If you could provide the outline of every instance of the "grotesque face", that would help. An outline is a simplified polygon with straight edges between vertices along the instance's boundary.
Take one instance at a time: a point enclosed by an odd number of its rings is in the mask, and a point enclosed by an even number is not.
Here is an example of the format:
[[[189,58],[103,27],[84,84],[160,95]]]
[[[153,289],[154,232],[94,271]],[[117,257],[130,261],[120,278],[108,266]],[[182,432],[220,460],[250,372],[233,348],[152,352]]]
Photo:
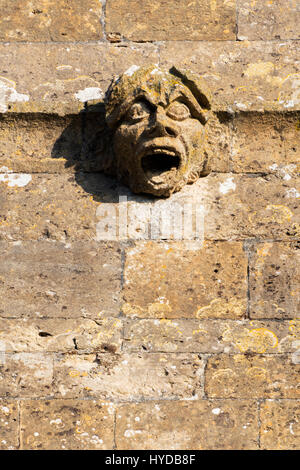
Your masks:
[[[116,161],[116,171],[119,177],[135,192],[143,192],[166,197],[178,190],[187,183],[195,181],[200,175],[205,163],[204,142],[204,128],[205,120],[201,107],[190,89],[179,80],[170,75],[154,69],[140,87],[136,88],[134,93],[125,100],[113,138],[113,149]]]

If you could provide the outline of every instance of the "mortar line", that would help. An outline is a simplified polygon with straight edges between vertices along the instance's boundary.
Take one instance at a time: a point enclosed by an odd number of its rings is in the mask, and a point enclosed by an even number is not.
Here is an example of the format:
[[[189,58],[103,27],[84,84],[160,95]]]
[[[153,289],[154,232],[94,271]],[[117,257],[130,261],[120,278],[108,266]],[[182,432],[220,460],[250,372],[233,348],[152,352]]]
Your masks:
[[[117,407],[114,408],[113,426],[113,450],[116,450],[117,449],[116,442],[116,421]]]
[[[116,47],[126,47],[131,45],[144,44],[153,44],[162,43],[166,44],[179,43],[205,44],[212,43],[222,44],[226,43],[245,42],[247,41],[238,41],[235,39],[229,39],[221,40],[217,39],[205,40],[192,39],[188,40],[184,39],[180,40],[164,40],[166,41],[149,40],[146,41],[142,40],[136,41],[123,38],[120,42],[114,42],[104,39],[85,41],[18,41],[0,41],[0,45],[13,45],[15,46],[20,44],[23,45],[38,45],[42,44],[47,45],[65,45],[66,47],[70,46],[83,45],[94,45],[105,44],[112,45]],[[262,45],[268,43],[280,44],[283,43],[287,44],[290,43],[296,43],[300,42],[300,38],[289,38],[285,39],[272,39],[264,40],[250,39],[246,42],[253,43],[261,43]]]
[[[22,415],[22,406],[21,401],[22,400],[18,399],[18,419],[19,423],[18,421],[19,439],[19,450],[23,450],[23,446],[22,431],[21,427]]]
[[[257,441],[258,447],[261,451],[261,404],[265,402],[265,399],[258,399],[257,405],[258,419],[258,439]]]
[[[103,38],[104,42],[107,42],[106,27],[106,0],[98,0],[101,2],[102,8],[100,20],[100,24],[102,25],[103,34]]]
[[[239,41],[238,36],[238,32],[239,16],[239,0],[236,0],[236,19],[235,17],[236,23],[236,28],[235,33],[236,37],[236,41]]]

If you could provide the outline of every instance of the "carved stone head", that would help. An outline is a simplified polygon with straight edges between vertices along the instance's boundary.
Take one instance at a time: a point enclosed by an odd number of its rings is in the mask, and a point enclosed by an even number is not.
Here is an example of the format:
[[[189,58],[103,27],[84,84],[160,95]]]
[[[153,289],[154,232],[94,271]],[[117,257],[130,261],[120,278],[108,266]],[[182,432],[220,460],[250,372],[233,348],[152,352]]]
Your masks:
[[[182,72],[174,68],[167,72],[161,70],[154,66],[139,68],[134,66],[113,82],[107,94],[106,109],[106,120],[109,127],[112,131],[113,161],[113,173],[126,184],[136,193],[148,193],[158,196],[168,197],[174,192],[180,190],[185,184],[193,182],[201,176],[207,174],[207,156],[205,150],[205,126],[210,113],[210,94],[202,82],[187,72]]]

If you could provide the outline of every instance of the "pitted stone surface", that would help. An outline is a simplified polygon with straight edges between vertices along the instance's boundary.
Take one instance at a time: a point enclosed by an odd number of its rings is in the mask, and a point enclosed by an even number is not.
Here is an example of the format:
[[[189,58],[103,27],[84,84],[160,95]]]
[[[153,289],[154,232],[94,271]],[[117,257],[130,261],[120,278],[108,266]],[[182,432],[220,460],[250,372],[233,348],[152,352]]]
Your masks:
[[[81,318],[93,318],[99,320],[104,317],[117,316],[119,312],[118,300],[121,283],[121,259],[117,244],[99,244],[95,242],[77,243],[67,243],[41,241],[37,243],[28,242],[16,244],[1,242],[0,288],[2,301],[1,306],[1,317],[21,318],[30,317],[35,319],[44,317]]]
[[[69,1],[63,0],[57,9],[57,3],[53,0],[24,0],[15,0],[12,2],[9,0],[1,0],[0,41],[34,41],[38,42],[45,41],[59,41],[64,42],[85,40],[98,40],[102,38],[102,29],[100,21],[102,10],[101,3],[96,0],[83,0]]]
[[[163,402],[157,402],[133,404],[129,404],[118,407],[116,415],[117,420],[116,435],[117,448],[123,450],[143,449],[148,450],[174,450],[235,449],[257,449],[257,442],[256,438],[258,426],[257,406],[253,401],[233,400],[211,400],[197,401]]]
[[[14,450],[18,449],[19,445],[19,432],[18,404],[17,402],[4,400],[0,399],[0,427],[1,431],[0,450]]]
[[[299,422],[300,415],[299,414],[299,400],[266,400],[261,406],[261,441],[262,449],[275,450],[298,450],[300,437]]]
[[[299,318],[300,286],[300,256],[299,252],[300,246],[299,242],[291,243],[269,243],[258,243],[251,256],[250,267],[250,314],[251,318],[275,318],[280,319],[291,318]]]
[[[278,0],[274,1],[266,0],[237,0],[238,16],[238,38],[241,40],[259,40],[257,39],[269,40],[300,39],[299,27],[300,15],[300,5],[298,0]]]
[[[113,0],[108,0],[106,6],[108,39],[120,37],[135,41],[152,41],[179,40],[218,40],[235,39],[236,0],[216,0],[208,2],[204,0],[198,0],[194,3],[187,0],[129,0],[122,0],[117,2]]]
[[[203,393],[203,375],[204,361],[196,354],[182,354],[178,355],[164,354],[149,354],[145,353],[129,354],[100,353],[91,355],[68,355],[58,356],[54,363],[54,380],[53,389],[55,396],[67,398],[76,397],[80,398],[92,397],[111,400],[130,401],[159,398],[170,399],[178,399],[187,398],[191,399],[195,396],[201,397]]]
[[[244,355],[240,354],[231,356],[225,354],[209,358],[206,373],[206,379],[205,391],[208,397],[215,398],[290,398],[294,399],[299,398],[299,378],[300,362],[295,355],[254,355],[250,353]]]
[[[21,429],[22,449],[27,450],[101,450],[113,449],[113,435],[114,405],[110,403],[96,401],[70,400],[31,400],[22,402],[21,407]]]
[[[126,257],[123,311],[126,316],[148,318],[178,318],[182,317],[193,318],[242,318],[246,312],[246,284],[247,268],[246,257],[241,243],[206,243],[196,251],[182,249],[180,241],[166,245],[153,242],[138,242],[134,248],[127,250]]]

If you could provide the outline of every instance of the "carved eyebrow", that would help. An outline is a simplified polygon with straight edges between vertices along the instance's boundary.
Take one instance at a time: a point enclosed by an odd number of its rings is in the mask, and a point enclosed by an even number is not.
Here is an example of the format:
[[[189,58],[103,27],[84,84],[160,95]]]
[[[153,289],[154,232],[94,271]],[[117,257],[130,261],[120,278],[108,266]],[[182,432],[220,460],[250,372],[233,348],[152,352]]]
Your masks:
[[[147,105],[151,110],[155,110],[157,107],[157,106],[151,99],[147,94],[143,93],[135,98],[134,100],[130,105],[130,107],[136,103],[142,102],[143,103]]]
[[[192,113],[193,114],[202,121],[203,119],[205,120],[203,111],[201,107],[193,95],[188,89],[184,90],[178,88],[171,93],[169,104],[177,100],[179,100],[185,104],[187,104],[190,109],[191,109]]]

